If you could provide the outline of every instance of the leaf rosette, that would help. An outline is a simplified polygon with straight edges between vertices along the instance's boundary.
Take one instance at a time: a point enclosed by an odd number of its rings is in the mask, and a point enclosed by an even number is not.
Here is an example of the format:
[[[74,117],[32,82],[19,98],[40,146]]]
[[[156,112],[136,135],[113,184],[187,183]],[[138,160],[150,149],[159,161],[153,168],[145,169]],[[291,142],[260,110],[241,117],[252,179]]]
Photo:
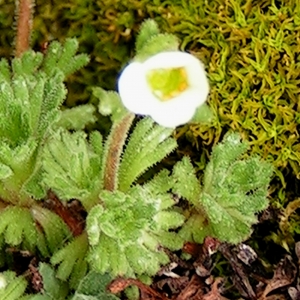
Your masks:
[[[184,218],[182,215],[169,209],[175,202],[166,194],[155,194],[150,188],[137,186],[129,190],[127,194],[117,191],[113,192],[103,191],[100,195],[103,204],[95,206],[90,212],[87,219],[87,231],[91,247],[89,255],[89,260],[97,271],[101,273],[110,272],[113,277],[118,276],[132,276],[145,274],[148,275],[153,275],[158,271],[160,266],[168,262],[168,257],[163,251],[161,246],[167,247],[174,250],[182,248],[183,240],[171,230],[182,225]]]

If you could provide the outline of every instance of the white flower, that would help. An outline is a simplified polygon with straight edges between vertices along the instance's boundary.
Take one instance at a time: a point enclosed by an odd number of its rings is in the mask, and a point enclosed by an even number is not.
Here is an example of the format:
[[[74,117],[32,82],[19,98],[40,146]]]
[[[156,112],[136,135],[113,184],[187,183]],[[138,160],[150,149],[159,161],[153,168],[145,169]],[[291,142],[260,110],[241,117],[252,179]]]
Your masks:
[[[155,55],[142,63],[138,62],[134,62],[128,65],[124,70],[119,79],[118,86],[120,97],[125,107],[130,111],[136,114],[147,115],[151,116],[156,122],[165,127],[175,127],[186,123],[190,121],[195,113],[196,109],[206,101],[209,91],[209,85],[203,65],[197,58],[187,53],[186,52],[163,52]]]

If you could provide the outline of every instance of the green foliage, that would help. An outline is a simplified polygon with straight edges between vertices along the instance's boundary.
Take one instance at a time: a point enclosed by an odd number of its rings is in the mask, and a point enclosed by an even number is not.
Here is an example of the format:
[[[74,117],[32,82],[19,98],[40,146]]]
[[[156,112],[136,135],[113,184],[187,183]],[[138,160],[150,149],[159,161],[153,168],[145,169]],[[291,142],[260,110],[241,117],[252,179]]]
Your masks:
[[[39,266],[38,271],[42,278],[43,288],[42,293],[34,295],[25,293],[26,289],[28,283],[24,276],[16,276],[15,272],[7,271],[0,274],[0,299],[3,300],[65,300],[68,293],[68,288],[67,284],[57,279],[54,270],[48,265],[42,262]]]
[[[0,273],[0,299],[7,300],[19,300],[25,291],[27,284],[26,280],[23,276],[17,277],[16,277],[15,273],[10,271],[5,271],[7,272]]]
[[[40,263],[39,268],[39,273],[41,274],[43,282],[43,294],[49,297],[49,299],[61,300],[65,300],[67,295],[68,295],[68,285],[57,278],[57,277],[54,271],[49,265],[44,263]]]
[[[180,233],[183,236],[191,238],[200,243],[208,235],[213,236],[223,241],[234,243],[238,243],[250,236],[251,232],[251,225],[257,222],[255,213],[259,212],[266,208],[268,204],[267,197],[267,191],[273,169],[270,163],[262,161],[257,157],[251,157],[247,159],[241,160],[240,156],[247,150],[248,146],[246,142],[240,142],[240,136],[237,134],[227,134],[222,143],[214,147],[211,157],[204,174],[203,187],[198,197],[199,188],[196,187],[196,178],[190,173],[191,190],[187,190],[184,181],[178,183],[179,187],[175,187],[175,191],[193,203],[193,208],[190,218],[184,225]],[[176,179],[180,176],[179,173],[187,174],[187,172],[191,172],[192,167],[186,158],[184,161],[176,164],[174,175]]]
[[[148,19],[141,24],[139,33],[136,39],[136,52],[138,53],[144,49],[142,48],[145,48],[150,38],[152,38],[155,36],[156,36],[161,33],[159,28],[157,22],[151,19]]]
[[[93,87],[93,95],[99,99],[100,100],[98,108],[100,113],[105,116],[109,116],[110,114],[112,122],[116,122],[122,119],[128,113],[121,101],[119,94],[115,92],[111,91],[106,91],[99,87],[95,87],[94,89]]]
[[[36,228],[33,221],[31,213],[27,208],[9,206],[0,212],[0,235],[3,235],[6,244],[14,246],[18,246],[22,243],[25,243],[24,248],[30,251],[33,251],[37,243],[37,235]],[[22,222],[17,222],[14,220],[22,220]]]
[[[119,188],[122,192],[128,190],[138,177],[144,173],[149,168],[161,160],[176,148],[177,144],[175,140],[170,137],[172,130],[155,124],[150,118],[145,118],[139,121],[131,135],[123,155],[119,171]]]
[[[80,281],[86,274],[88,267],[86,259],[85,260],[88,247],[87,235],[84,233],[77,237],[67,245],[63,248],[56,252],[51,258],[51,264],[55,265],[59,264],[56,275],[57,278],[64,281],[68,280],[70,287],[75,289],[78,285]]]
[[[70,231],[57,215],[48,210],[35,205],[30,209],[24,207],[12,206],[8,206],[0,212],[0,239],[1,241],[0,246],[4,248],[5,244],[23,249],[34,253],[36,249],[41,252],[42,256],[47,256],[62,246],[66,239],[70,238]],[[35,226],[38,222],[39,227]],[[22,220],[21,222],[15,220]]]
[[[89,104],[85,104],[87,105],[82,105],[74,107],[70,109],[63,110],[61,113],[59,120],[56,122],[55,127],[60,128],[58,127],[62,127],[68,130],[83,130],[87,124],[93,123],[97,120],[94,114],[95,110],[94,106]]]
[[[142,61],[143,61],[152,56],[161,52],[166,51],[178,51],[179,46],[179,42],[175,35],[169,34],[156,34],[158,35],[151,36],[142,48],[138,51],[136,57],[135,55],[135,60]],[[147,30],[145,27],[143,29]]]
[[[173,250],[182,248],[183,240],[170,229],[179,227],[183,223],[184,219],[182,215],[170,209],[174,202],[170,200],[171,195],[163,194],[154,191],[146,187],[136,186],[128,191],[128,193],[103,191],[100,196],[103,206],[95,206],[90,212],[87,219],[87,231],[91,247],[89,255],[89,260],[96,271],[102,273],[109,272],[113,277],[118,276],[132,276],[144,274],[153,275],[158,271],[160,265],[168,262],[168,258],[164,252],[159,248],[159,245],[165,246]]]
[[[112,294],[111,294],[106,291],[106,287],[112,279],[108,274],[104,274],[96,273],[95,271],[91,271],[86,275],[80,283],[80,284],[74,296],[71,300],[115,300],[120,299]]]
[[[86,141],[86,134],[82,132],[78,131],[72,134],[62,129],[54,133],[45,147],[43,154],[43,158],[44,182],[46,186],[50,187],[58,194],[61,199],[67,200],[72,198],[76,198],[82,201],[83,205],[88,209],[97,201],[99,192],[103,186],[101,177],[102,149],[102,138],[99,132],[95,132],[91,133],[90,142]]]
[[[51,254],[61,248],[66,241],[71,237],[71,233],[69,229],[66,224],[62,221],[60,217],[54,213],[46,209],[39,206],[33,206],[31,209],[31,213],[35,222],[38,223],[42,230],[41,232],[37,229],[38,234],[37,239],[37,245],[43,256],[47,256]]]
[[[116,93],[94,88],[94,96],[100,99],[99,111],[104,115],[110,115],[113,122],[111,132],[103,148],[102,137],[98,132],[92,132],[87,142],[87,135],[80,130],[69,134],[68,129],[82,130],[88,122],[94,121],[92,106],[88,105],[59,113],[58,109],[67,94],[63,82],[68,75],[88,62],[87,55],[75,55],[79,42],[68,38],[64,46],[54,41],[46,51],[46,56],[30,51],[12,61],[11,65],[4,59],[0,61],[0,114],[5,122],[0,123],[0,198],[17,206],[8,206],[0,211],[0,238],[1,252],[5,247],[5,243],[18,247],[38,251],[43,258],[54,254],[50,259],[51,264],[57,267],[57,272],[50,266],[44,263],[39,264],[39,271],[43,279],[43,290],[38,296],[23,295],[26,287],[23,277],[17,277],[12,273],[0,274],[5,286],[0,289],[8,299],[37,300],[66,299],[70,292],[69,288],[78,288],[73,299],[118,299],[106,293],[104,287],[110,279],[116,276],[152,276],[169,260],[162,247],[178,251],[186,240],[201,242],[208,234],[228,242],[237,243],[251,235],[251,227],[256,221],[255,214],[266,207],[267,188],[272,171],[270,165],[254,157],[244,160],[239,159],[248,146],[240,142],[238,135],[227,135],[222,144],[214,148],[210,162],[207,166],[201,187],[189,158],[185,158],[176,164],[171,175],[165,169],[144,185],[135,184],[140,176],[174,150],[177,145],[171,130],[155,125],[151,119],[145,118],[138,122],[128,136],[133,116],[127,114]],[[270,54],[261,61],[259,55],[267,50],[259,43],[252,45],[255,58],[248,54],[245,62],[251,64],[246,68],[235,62],[226,65],[227,54],[234,50],[228,46],[234,38],[227,41],[223,36],[222,23],[229,25],[218,14],[212,15],[212,23],[207,13],[214,4],[198,3],[200,16],[194,12],[191,25],[184,14],[194,7],[178,0],[161,9],[168,14],[167,24],[174,22],[174,31],[195,26],[202,30],[198,37],[193,36],[192,40],[183,40],[183,44],[198,43],[206,46],[198,54],[206,62],[210,56],[209,74],[213,87],[211,94],[213,110],[220,113],[212,126],[195,127],[195,136],[203,136],[204,131],[209,132],[203,139],[216,140],[224,127],[219,121],[234,128],[250,130],[255,126],[258,118],[266,132],[259,136],[256,146],[263,140],[277,139],[277,127],[269,133],[269,122],[264,121],[265,114],[274,114],[271,98],[273,91],[263,98],[263,107],[246,105],[244,99],[249,102],[250,90],[262,90],[257,81],[263,79],[254,72],[268,71],[260,65],[266,63]],[[75,24],[92,16],[93,22],[88,22],[78,29],[96,45],[90,53],[102,64],[107,58],[104,53],[109,53],[109,59],[118,63],[107,63],[99,68],[113,69],[121,64],[129,51],[112,52],[115,46],[110,37],[126,36],[126,32],[135,32],[135,2],[127,1],[125,12],[110,16],[109,22],[104,27],[110,32],[107,40],[101,33],[97,36],[94,26],[107,12],[107,6],[99,2],[72,0],[65,13],[75,23],[70,32],[78,32]],[[70,241],[72,234],[59,216],[34,202],[45,195],[45,188],[52,188],[63,201],[75,198],[82,202],[88,214],[86,232]],[[134,59],[143,60],[158,52],[178,49],[178,39],[170,34],[161,34],[153,21],[147,21],[143,26],[136,44],[137,55]],[[244,33],[241,27],[247,25],[245,17],[237,4],[229,1],[237,18],[234,34],[238,30],[240,41]],[[272,86],[270,77],[263,83],[272,89],[280,83],[290,97],[290,85],[283,80],[281,64]],[[289,108],[281,110],[280,99],[274,96],[276,105],[282,112],[278,123],[286,125],[290,119]],[[171,191],[189,201],[190,209],[186,211],[176,206]],[[96,76],[86,75],[91,85],[105,76],[98,71]],[[210,111],[199,111],[198,119],[208,121],[211,116]],[[241,119],[227,118],[228,106],[232,115],[241,113]],[[99,273],[91,272],[85,277],[88,262]],[[90,8],[99,8],[95,17],[85,13]],[[230,54],[237,56],[238,62],[242,61],[238,51]],[[141,9],[143,15],[148,11],[150,4]],[[174,17],[181,19],[181,13],[185,22],[174,21]],[[76,8],[76,14],[70,13],[70,7]],[[104,50],[98,51],[100,44],[105,45]],[[50,15],[58,13],[48,8]],[[56,18],[55,25],[60,24],[60,18]],[[208,40],[203,37],[212,33]],[[221,22],[215,31],[216,22]],[[218,47],[209,41],[216,41]],[[253,122],[252,113],[257,117]],[[63,30],[66,26],[56,26]],[[108,180],[116,184],[110,186]]]
[[[59,115],[58,109],[65,97],[66,93],[63,81],[67,73],[88,62],[87,56],[74,56],[79,44],[74,40],[68,39],[63,47],[57,43],[52,46],[44,59],[42,54],[31,51],[25,52],[21,58],[16,58],[12,59],[11,68],[5,59],[1,59],[0,77],[1,81],[0,88],[1,92],[0,97],[0,114],[2,122],[0,122],[0,139],[1,143],[0,152],[1,156],[0,163],[0,195],[3,200],[8,201],[12,201],[9,196],[13,192],[17,198],[15,201],[29,201],[30,192],[36,197],[42,195],[41,188],[37,190],[32,187],[31,180],[37,182],[37,175],[39,175],[40,156],[41,146],[44,145],[44,140],[49,134],[49,130],[53,124],[58,119]],[[52,60],[56,63],[50,67],[49,64]],[[54,48],[61,54],[58,56]]]
[[[299,22],[299,3],[293,0],[279,1],[267,1],[262,8],[261,2],[231,1],[222,6],[218,0],[200,1],[174,0],[171,4],[167,1],[135,0],[106,0],[105,4],[95,1],[70,0],[67,5],[59,0],[36,0],[33,43],[37,47],[50,37],[54,39],[62,40],[66,37],[78,37],[80,42],[80,51],[91,54],[92,60],[88,69],[81,72],[80,76],[69,77],[70,94],[69,103],[88,98],[87,90],[89,86],[100,85],[107,89],[114,89],[117,75],[132,53],[133,39],[140,30],[140,24],[146,19],[151,18],[156,21],[162,30],[176,35],[181,42],[180,48],[196,55],[205,63],[211,84],[210,105],[218,117],[212,124],[191,126],[184,131],[194,145],[204,153],[208,153],[213,145],[217,143],[229,128],[240,132],[242,136],[250,141],[250,152],[273,162],[281,182],[285,184],[284,174],[292,172],[299,177],[299,147],[297,127],[299,123],[299,114],[297,107],[299,52],[295,38],[289,33],[297,30]],[[0,4],[0,21],[3,34],[1,52],[9,58],[13,31],[14,0],[8,0]],[[154,26],[154,34],[160,33]],[[206,155],[205,159],[202,168],[208,160]]]
[[[67,39],[63,47],[59,42],[55,41],[51,43],[46,52],[45,58],[43,64],[43,70],[47,75],[51,75],[56,68],[62,71],[65,77],[73,73],[78,70],[82,67],[86,65],[89,60],[88,55],[84,54],[75,55],[78,49],[78,43],[77,39]]]
[[[195,171],[188,157],[184,157],[181,161],[175,164],[173,171],[174,185],[172,189],[174,193],[179,195],[184,198],[189,200],[192,203],[196,205],[198,202],[199,196],[201,192],[201,187],[197,178],[195,174]]]
[[[203,124],[212,123],[212,122],[214,119],[214,115],[210,107],[205,103],[203,104],[197,108],[196,112],[191,122],[199,123]]]

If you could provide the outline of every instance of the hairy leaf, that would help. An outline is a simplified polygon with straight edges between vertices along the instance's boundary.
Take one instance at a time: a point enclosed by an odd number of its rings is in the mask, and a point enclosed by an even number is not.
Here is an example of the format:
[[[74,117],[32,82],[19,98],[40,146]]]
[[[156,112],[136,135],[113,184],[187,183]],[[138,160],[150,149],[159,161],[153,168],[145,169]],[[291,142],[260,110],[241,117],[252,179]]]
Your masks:
[[[52,253],[56,251],[63,246],[64,243],[71,237],[71,233],[69,229],[65,223],[61,220],[59,216],[49,210],[46,209],[39,206],[35,206],[31,208],[31,212],[35,221],[39,224],[44,234],[38,238],[38,248],[41,248],[45,253],[46,251],[45,246]]]
[[[74,107],[73,108],[62,111],[59,119],[55,125],[56,128],[61,127],[62,127],[69,130],[71,129],[76,130],[83,130],[87,124],[93,123],[96,121],[96,117],[94,115],[95,109],[93,105],[87,104],[86,105],[82,105]]]
[[[139,51],[135,57],[135,60],[139,61],[143,61],[156,54],[166,51],[178,51],[179,46],[179,42],[176,36],[175,36],[171,34],[157,34],[149,39],[145,44]]]
[[[181,236],[185,235],[194,238],[196,242],[201,242],[206,234],[216,237],[222,241],[234,243],[238,243],[247,238],[251,233],[251,226],[257,222],[256,213],[266,208],[268,204],[267,197],[267,191],[273,169],[269,163],[262,161],[256,157],[252,157],[242,160],[241,155],[247,150],[247,144],[240,141],[240,136],[237,134],[227,134],[222,142],[214,148],[212,153],[211,160],[208,164],[204,174],[203,187],[198,199],[198,203],[195,201],[192,202],[195,206],[189,220],[185,224],[181,231]],[[198,223],[198,227],[194,225]]]
[[[52,42],[48,48],[44,61],[42,66],[47,75],[52,75],[53,69],[57,68],[63,72],[65,77],[73,73],[79,69],[87,64],[89,60],[88,56],[84,54],[75,55],[77,51],[78,47],[78,41],[75,39],[66,39],[64,46],[56,41]]]
[[[17,277],[14,272],[9,271],[5,271],[7,272],[0,273],[0,299],[11,300],[19,300],[25,291],[26,287],[27,287],[27,283],[26,279],[22,276]]]
[[[111,91],[106,91],[101,88],[97,87],[93,89],[93,95],[99,99],[99,104],[98,109],[101,114],[105,116],[107,116],[111,115],[111,121],[116,122],[122,119],[128,112],[123,105],[119,95],[118,93]]]
[[[91,146],[86,139],[86,134],[78,131],[72,134],[62,129],[56,132],[46,146],[43,155],[44,181],[46,185],[57,193],[61,199],[67,200],[73,198],[79,199],[87,209],[98,199],[98,194],[102,186],[100,177],[101,171],[101,155],[102,140],[99,134],[92,134],[92,140],[94,144],[97,140],[100,144]],[[93,152],[93,148],[99,152],[97,153]]]
[[[41,150],[50,134],[53,125],[59,117],[58,109],[67,94],[63,82],[66,76],[88,62],[87,55],[74,55],[78,47],[77,41],[69,38],[64,45],[55,42],[51,44],[45,58],[42,53],[37,53],[31,50],[26,52],[20,57],[13,58],[10,66],[6,60],[1,60],[0,65],[0,142],[0,197],[5,201],[30,205],[31,196],[41,197],[45,194],[45,190],[37,181],[40,177]]]
[[[107,286],[112,279],[108,274],[101,274],[94,271],[91,271],[86,275],[80,283],[78,288],[75,293],[74,297],[70,299],[73,300],[115,300],[120,299],[114,295],[107,292],[106,289]]]
[[[188,157],[184,157],[181,161],[176,164],[173,169],[174,186],[172,191],[176,194],[187,199],[192,203],[196,203],[199,197],[201,190],[200,183],[195,174],[195,170]]]
[[[37,241],[37,235],[35,226],[30,212],[27,208],[8,206],[0,213],[0,234],[4,236],[5,242],[9,245],[14,246],[18,246],[23,243],[29,251],[33,251],[36,245]],[[22,220],[22,222],[15,221],[17,220]]]
[[[87,237],[85,233],[77,237],[67,245],[55,253],[51,258],[51,265],[59,265],[57,270],[56,277],[64,281],[69,281],[71,288],[76,288],[79,283],[79,281],[83,278],[87,271],[87,263],[85,259],[86,254],[88,249],[88,244]]]
[[[40,263],[39,268],[39,273],[41,274],[43,281],[43,294],[44,294],[50,297],[50,299],[63,300],[65,300],[67,295],[68,295],[68,285],[62,281],[58,279],[54,271],[48,264],[44,263]]]
[[[139,121],[130,137],[122,158],[119,171],[119,188],[122,192],[128,190],[133,183],[148,169],[155,164],[160,161],[176,148],[177,144],[175,140],[170,137],[172,130],[155,124],[150,118],[144,118],[143,120]]]
[[[154,20],[150,19],[149,19],[145,21],[141,24],[140,31],[139,33],[136,40],[136,52],[139,53],[145,46],[149,40],[150,39],[155,36],[156,36],[161,33],[160,32],[158,25]]]
[[[178,213],[169,209],[165,212],[164,207],[170,207],[169,198],[160,193],[153,193],[145,187],[137,186],[129,190],[127,194],[118,191],[114,192],[103,191],[100,196],[104,206],[95,206],[90,212],[87,218],[87,231],[91,247],[89,255],[89,259],[96,271],[101,273],[110,272],[114,278],[116,275],[125,276],[132,276],[144,274],[153,275],[158,271],[160,265],[168,262],[168,257],[159,249],[159,245],[166,245],[172,249],[178,249],[182,247],[182,241],[181,236],[174,240],[174,236],[168,230],[179,227],[184,222],[184,217]],[[161,202],[167,201],[166,205]]]

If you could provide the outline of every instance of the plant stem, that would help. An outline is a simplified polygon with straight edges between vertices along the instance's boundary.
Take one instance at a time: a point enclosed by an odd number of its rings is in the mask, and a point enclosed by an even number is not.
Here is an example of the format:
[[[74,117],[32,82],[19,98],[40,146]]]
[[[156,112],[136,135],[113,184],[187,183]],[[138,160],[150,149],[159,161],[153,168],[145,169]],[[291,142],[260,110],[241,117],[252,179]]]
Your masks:
[[[122,151],[127,135],[127,133],[131,125],[135,115],[130,113],[123,117],[123,119],[112,127],[111,132],[108,138],[107,144],[108,146],[107,152],[105,156],[104,177],[104,189],[111,191],[113,191],[117,188],[118,182],[118,171],[120,162],[120,158]]]
[[[29,49],[29,43],[32,25],[32,5],[31,0],[19,0],[16,13],[17,17],[17,25],[16,44],[16,48],[15,53],[16,57],[20,57],[25,51]]]

